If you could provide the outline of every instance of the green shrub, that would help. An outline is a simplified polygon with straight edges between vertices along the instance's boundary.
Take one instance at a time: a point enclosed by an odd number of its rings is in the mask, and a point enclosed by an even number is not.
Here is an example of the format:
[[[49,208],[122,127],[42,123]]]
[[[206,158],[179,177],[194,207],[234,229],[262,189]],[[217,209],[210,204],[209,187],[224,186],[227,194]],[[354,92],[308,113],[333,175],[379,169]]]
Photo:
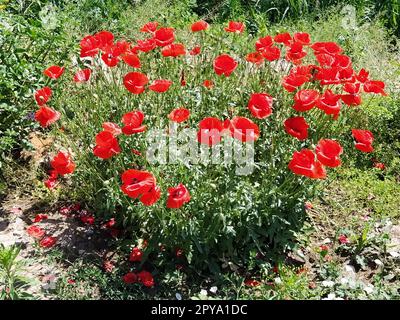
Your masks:
[[[317,183],[292,174],[287,167],[294,151],[304,148],[313,149],[322,137],[340,140],[345,150],[344,162],[353,155],[351,130],[363,109],[343,107],[341,117],[336,122],[316,109],[304,115],[310,125],[309,139],[300,142],[283,131],[283,121],[296,114],[292,108],[293,94],[285,92],[281,85],[282,78],[290,65],[280,61],[285,67],[282,71],[278,64],[265,62],[260,68],[243,60],[246,54],[253,51],[255,39],[247,34],[227,34],[218,24],[203,34],[188,33],[187,28],[176,30],[177,42],[183,42],[188,50],[199,44],[203,51],[199,56],[162,57],[159,50],[139,54],[142,72],[152,81],[156,79],[168,79],[174,83],[166,93],[146,91],[136,96],[127,91],[123,83],[124,75],[134,70],[122,61],[116,67],[108,68],[103,65],[100,58],[69,63],[65,60],[66,71],[57,82],[52,82],[53,94],[49,104],[62,114],[61,120],[52,126],[51,134],[56,138],[54,152],[68,148],[77,166],[71,180],[66,179],[60,188],[61,192],[66,191],[68,197],[84,201],[95,210],[96,216],[103,219],[116,218],[120,226],[131,232],[134,239],[143,238],[149,240],[146,257],[157,251],[160,243],[171,250],[178,247],[183,249],[189,262],[201,269],[207,267],[216,272],[220,261],[227,258],[239,262],[248,258],[249,252],[264,252],[273,246],[283,249],[290,245],[289,241],[305,219],[304,202],[315,194]],[[172,110],[183,106],[191,111],[190,120],[178,126],[178,132],[186,127],[197,128],[199,122],[206,117],[215,117],[219,119],[231,119],[236,116],[249,117],[259,126],[262,135],[255,143],[255,168],[251,174],[239,177],[235,164],[197,164],[180,160],[173,164],[153,164],[146,153],[149,146],[144,133],[117,136],[122,152],[106,160],[102,160],[93,155],[95,137],[102,129],[102,123],[110,121],[119,123],[125,113],[140,109],[145,115],[144,123],[148,129],[160,129],[159,141],[167,136],[168,116]],[[121,174],[128,169],[145,170],[153,173],[162,192],[161,199],[151,206],[145,206],[121,193]],[[251,116],[246,106],[251,94],[264,91],[274,97],[273,114],[261,121]],[[167,189],[182,183],[189,189],[191,200],[179,209],[166,209]],[[215,58],[222,53],[230,54],[240,63],[230,77],[218,77],[211,66]],[[71,81],[74,72],[84,67],[93,69],[90,82],[77,84]],[[212,80],[215,87],[208,89],[202,86],[203,80]],[[130,25],[130,35],[142,26]],[[305,58],[308,63],[313,63],[313,58]],[[322,90],[314,82],[310,86]],[[131,36],[121,37],[133,41]],[[223,141],[231,140],[227,136]]]

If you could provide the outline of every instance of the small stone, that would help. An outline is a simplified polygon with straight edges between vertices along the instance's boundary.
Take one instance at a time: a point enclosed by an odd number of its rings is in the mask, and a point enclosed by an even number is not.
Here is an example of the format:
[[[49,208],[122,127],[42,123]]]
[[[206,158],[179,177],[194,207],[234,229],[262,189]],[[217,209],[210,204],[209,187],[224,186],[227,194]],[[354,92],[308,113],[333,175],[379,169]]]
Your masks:
[[[364,287],[364,291],[368,294],[369,294],[373,293],[374,289],[374,286],[373,285],[369,285]]]
[[[378,259],[375,259],[374,262],[377,266],[383,266],[383,262]]]
[[[323,244],[327,244],[331,243],[331,240],[328,238],[324,239],[322,242]]]

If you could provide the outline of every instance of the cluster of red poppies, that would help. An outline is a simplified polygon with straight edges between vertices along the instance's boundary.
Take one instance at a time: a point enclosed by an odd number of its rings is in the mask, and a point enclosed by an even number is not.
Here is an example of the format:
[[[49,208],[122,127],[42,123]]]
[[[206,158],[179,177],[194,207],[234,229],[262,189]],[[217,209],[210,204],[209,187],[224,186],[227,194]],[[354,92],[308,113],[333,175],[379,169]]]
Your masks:
[[[52,169],[48,178],[45,182],[45,186],[50,189],[54,188],[56,186],[58,177],[59,175],[63,176],[74,172],[76,166],[71,157],[70,154],[63,151],[59,151],[57,155],[56,154],[50,162]]]
[[[145,270],[143,270],[137,273],[133,272],[129,272],[125,274],[122,278],[125,283],[128,284],[140,283],[147,287],[153,287],[154,285],[154,279],[151,273]],[[142,250],[138,247],[134,247],[131,252],[129,257],[129,261],[132,262],[141,262],[143,254]],[[146,241],[143,246],[147,245]]]
[[[31,226],[26,229],[27,233],[36,240],[38,241],[40,247],[49,248],[53,246],[57,241],[57,238],[53,236],[47,236],[45,230],[35,224],[42,222],[40,221],[48,219],[48,216],[44,214],[39,214],[35,216],[34,222]]]
[[[282,80],[283,89],[291,93],[295,91],[293,109],[301,113],[308,112],[316,107],[334,120],[338,119],[343,103],[349,106],[357,106],[362,103],[361,92],[386,95],[384,82],[371,80],[368,72],[363,69],[358,73],[354,71],[350,57],[343,54],[343,50],[336,42],[312,42],[309,33],[299,32],[292,36],[288,33],[262,37],[255,42],[255,51],[246,55],[245,60],[260,67],[265,60],[270,61],[285,59],[292,67]],[[159,49],[164,57],[176,57],[188,54],[183,43],[175,43],[175,29],[168,27],[159,27],[158,22],[149,22],[142,27],[141,31],[150,35],[145,39],[139,40],[134,44],[124,41],[115,41],[113,33],[103,31],[84,37],[80,43],[80,58],[93,58],[99,55],[104,64],[112,69],[121,61],[134,68],[141,68],[139,54]],[[319,179],[327,177],[325,167],[337,167],[341,164],[340,157],[344,150],[337,141],[329,139],[321,139],[314,151],[306,149],[294,153],[288,167],[296,174]],[[254,142],[259,138],[261,131],[258,125],[247,117],[236,116],[231,119],[220,120],[214,117],[207,117],[199,122],[198,141],[203,144],[214,145],[219,143],[224,135],[229,135],[243,142]],[[138,110],[125,113],[121,120],[123,127],[111,122],[103,122],[103,130],[95,136],[96,145],[93,150],[94,155],[102,159],[107,159],[122,152],[117,139],[120,134],[131,135],[145,131],[144,113]],[[145,205],[152,205],[161,197],[161,190],[157,185],[154,175],[146,171],[128,170],[123,173],[121,190],[131,198],[137,199]],[[159,93],[166,93],[173,84],[171,80],[164,79],[154,79],[151,83],[146,74],[139,72],[129,72],[123,78],[123,84],[128,91],[136,95],[144,93],[146,89]],[[60,114],[46,105],[53,93],[48,86],[35,92],[35,99],[40,108],[34,116],[43,128],[49,126],[60,118]],[[255,119],[265,119],[273,113],[273,97],[266,93],[252,93],[246,106]],[[51,163],[53,169],[46,185],[50,187],[54,186],[57,176],[72,173],[75,167],[69,155],[60,151]],[[284,120],[283,128],[290,135],[299,140],[307,139],[310,126],[303,116],[295,116]],[[228,54],[221,54],[215,58],[212,65],[216,75],[228,77],[232,75],[240,63]],[[186,187],[180,184],[175,188],[170,188],[167,203],[167,208],[178,208],[190,200],[190,195]],[[359,151],[372,152],[373,135],[369,130],[353,129],[352,134],[356,141],[355,146]],[[173,110],[167,118],[178,123],[186,121],[190,116],[190,110],[182,107]],[[224,31],[239,34],[245,30],[244,23],[231,21]],[[77,82],[89,81],[91,74],[91,69],[82,69],[75,73],[73,79]],[[64,67],[52,66],[43,73],[54,80],[64,73]],[[209,28],[209,24],[202,20],[191,24],[191,32],[203,32]],[[308,55],[310,49],[313,53],[317,64],[302,64]],[[314,84],[321,88],[330,87],[322,92],[315,89],[303,88],[304,84]],[[201,54],[201,47],[197,45],[189,51],[190,56]],[[202,83],[207,89],[212,89],[215,83],[207,79]],[[187,82],[181,81],[180,85],[184,86]]]

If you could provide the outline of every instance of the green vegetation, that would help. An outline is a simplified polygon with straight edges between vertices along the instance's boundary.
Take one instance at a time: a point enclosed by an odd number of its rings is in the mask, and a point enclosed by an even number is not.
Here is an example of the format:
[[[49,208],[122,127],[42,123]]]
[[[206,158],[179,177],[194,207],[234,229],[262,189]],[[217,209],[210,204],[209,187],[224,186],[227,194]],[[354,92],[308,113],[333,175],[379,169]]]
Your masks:
[[[25,291],[28,286],[29,280],[25,277],[21,275],[24,270],[25,264],[21,259],[17,259],[21,249],[15,246],[7,247],[0,243],[0,300],[6,300],[29,299],[33,296]]]
[[[114,242],[108,250],[117,252],[112,272],[104,272],[102,259],[70,261],[68,255],[57,248],[45,253],[37,253],[51,264],[62,266],[64,273],[58,278],[56,291],[44,293],[50,298],[67,299],[176,299],[177,295],[187,299],[400,299],[400,272],[395,257],[390,255],[391,226],[400,222],[399,196],[400,192],[400,103],[399,0],[369,1],[291,1],[231,1],[153,0],[142,1],[82,0],[51,1],[40,0],[0,1],[0,46],[7,49],[0,51],[0,196],[15,193],[32,195],[36,199],[49,203],[81,201],[106,221],[114,211],[125,217],[119,227],[128,226],[128,237]],[[33,132],[43,137],[49,130],[40,128],[33,118],[33,112],[37,110],[33,97],[33,91],[51,83],[42,76],[44,69],[54,64],[78,67],[75,58],[79,55],[79,39],[101,30],[110,30],[119,39],[133,40],[140,36],[139,27],[151,20],[177,28],[179,41],[194,43],[186,28],[199,18],[206,18],[217,31],[213,35],[217,40],[229,19],[245,21],[249,37],[235,43],[221,43],[225,50],[252,52],[255,37],[287,31],[292,33],[300,30],[311,34],[313,41],[337,41],[352,59],[355,69],[368,68],[372,78],[385,81],[389,97],[366,98],[360,110],[355,112],[351,120],[373,132],[375,151],[370,157],[352,150],[349,142],[343,157],[343,167],[330,172],[332,182],[306,192],[289,219],[293,229],[284,228],[288,222],[277,214],[277,230],[269,230],[282,246],[265,246],[265,231],[252,227],[257,224],[257,216],[273,194],[274,184],[272,180],[261,189],[250,181],[244,181],[234,193],[223,192],[225,203],[219,208],[240,213],[247,208],[245,201],[239,205],[229,199],[247,199],[244,194],[258,194],[258,206],[249,229],[233,229],[239,215],[229,220],[220,215],[221,223],[209,229],[208,222],[219,220],[202,207],[190,206],[185,215],[170,215],[168,210],[155,211],[153,207],[140,211],[119,193],[120,175],[125,163],[110,167],[89,154],[77,158],[78,178],[72,188],[69,179],[63,180],[67,190],[48,191],[43,185],[48,169],[47,165],[21,161],[21,152],[34,149],[28,135]],[[95,110],[103,101],[95,101],[82,86],[77,94],[70,71],[59,85],[64,88],[52,97],[56,109],[63,112],[65,132],[58,131],[62,125],[53,127],[51,134],[57,141],[46,153],[53,153],[63,146],[91,149],[102,122],[108,119],[118,122],[123,114],[133,108],[123,98],[127,92],[123,86],[106,91],[103,78],[93,84],[97,94],[107,101],[92,117],[98,120],[88,122],[83,111]],[[151,271],[157,283],[154,288],[148,289],[136,284],[127,286],[121,276],[132,269],[126,257],[143,228],[137,221],[146,218],[149,230],[158,230],[160,221],[164,221],[165,234],[157,234],[150,246],[156,247],[160,241],[168,244],[168,252],[149,251],[150,261],[139,265]],[[0,247],[0,299],[25,299],[33,297],[26,294],[27,280],[20,276],[24,267],[17,258],[20,249]],[[197,180],[208,181],[201,192],[203,198],[196,200],[203,204],[225,185],[220,170],[215,170],[208,180],[198,171],[194,177],[185,177],[185,168],[160,167],[155,174],[169,176],[168,185],[160,182],[163,189],[184,179],[189,184]],[[244,94],[261,88],[254,79],[248,79],[250,84],[241,88],[238,82],[208,97],[210,101],[233,98],[238,105],[246,105]],[[132,99],[128,102],[143,109],[151,115],[155,101],[168,107],[157,112],[164,117],[182,102],[180,95],[162,98],[153,93],[139,103]],[[170,62],[143,70],[156,77],[179,81],[180,64]],[[248,246],[244,255],[237,257],[238,244],[231,242],[239,230],[241,246],[251,237],[260,239],[258,246]],[[175,232],[191,218],[189,212],[204,212],[204,216],[182,234]],[[212,76],[212,70],[204,68],[201,80],[194,72],[185,74],[187,82],[201,81]],[[181,261],[174,256],[174,246],[182,247],[188,255]],[[184,102],[197,109],[194,87]],[[225,248],[211,241],[214,236],[228,238]],[[123,161],[134,160],[139,168],[147,164],[130,155],[125,155]],[[121,145],[140,150],[140,143],[125,140]],[[304,200],[310,200],[314,208],[305,213],[302,209]],[[22,183],[15,175],[16,167],[27,179]],[[198,109],[198,115],[193,114],[193,125],[205,115]],[[338,240],[339,235],[346,235],[350,242],[342,245]],[[327,253],[320,253],[326,239],[330,239]],[[260,282],[255,288],[245,283],[251,278]],[[230,255],[222,257],[218,251],[228,249]],[[215,46],[217,42],[209,38],[207,48]],[[374,163],[384,163],[385,169],[374,168]],[[271,94],[278,94],[276,86],[270,86]],[[148,123],[158,122],[154,112]],[[294,211],[292,202],[287,202],[286,209]],[[195,239],[196,245],[182,240],[190,238]],[[200,243],[206,234],[210,237],[207,243]],[[354,273],[345,269],[350,265],[355,268]],[[220,116],[216,109],[207,114]],[[267,180],[266,176],[260,175],[258,182]],[[301,255],[294,260],[290,257],[293,253]],[[194,260],[198,268],[187,265]],[[205,265],[211,270],[198,271]],[[270,82],[276,81],[266,73]]]

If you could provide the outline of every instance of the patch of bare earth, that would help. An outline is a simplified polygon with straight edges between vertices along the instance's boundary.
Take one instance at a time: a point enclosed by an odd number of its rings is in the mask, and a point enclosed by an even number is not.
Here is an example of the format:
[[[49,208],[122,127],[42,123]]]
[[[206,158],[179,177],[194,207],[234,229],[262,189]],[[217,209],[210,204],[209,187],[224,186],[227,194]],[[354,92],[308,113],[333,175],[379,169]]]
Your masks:
[[[0,242],[6,246],[17,245],[21,247],[20,259],[23,259],[26,265],[23,275],[32,281],[27,291],[37,297],[44,299],[51,299],[53,290],[58,279],[65,271],[72,261],[78,258],[84,259],[87,261],[101,261],[103,256],[107,255],[109,244],[108,242],[109,236],[105,231],[83,223],[72,216],[67,216],[60,213],[57,207],[47,208],[35,203],[33,199],[20,199],[9,196],[1,205],[0,210]],[[33,224],[34,217],[39,213],[46,214],[48,218],[36,224],[46,231],[46,235],[50,235],[57,238],[56,245],[51,249],[41,248],[35,240],[27,234],[26,229]],[[55,247],[62,255],[62,259],[49,259],[48,256]]]

